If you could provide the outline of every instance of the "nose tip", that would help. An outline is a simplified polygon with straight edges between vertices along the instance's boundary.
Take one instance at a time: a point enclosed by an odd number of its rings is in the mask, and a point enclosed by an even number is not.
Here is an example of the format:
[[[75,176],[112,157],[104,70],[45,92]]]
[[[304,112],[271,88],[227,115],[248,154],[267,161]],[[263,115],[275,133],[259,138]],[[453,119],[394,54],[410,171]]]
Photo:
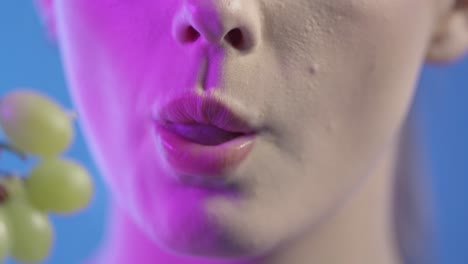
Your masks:
[[[177,42],[184,45],[190,45],[202,39],[207,42],[213,45],[226,45],[237,50],[245,51],[253,48],[259,40],[256,35],[255,24],[252,20],[242,9],[240,4],[233,4],[236,0],[230,2],[230,4],[220,3],[214,4],[211,2],[196,0],[190,1],[186,1],[178,15],[174,21],[173,30],[173,35]]]

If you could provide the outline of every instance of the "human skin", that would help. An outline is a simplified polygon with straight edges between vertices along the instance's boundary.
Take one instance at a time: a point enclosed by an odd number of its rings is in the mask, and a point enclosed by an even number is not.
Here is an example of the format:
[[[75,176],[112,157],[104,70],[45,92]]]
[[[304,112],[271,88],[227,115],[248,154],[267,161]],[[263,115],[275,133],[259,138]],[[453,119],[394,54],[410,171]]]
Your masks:
[[[413,96],[421,65],[428,60],[442,62],[461,56],[467,48],[466,1],[442,0],[403,0],[385,1],[363,0],[172,0],[69,0],[65,1],[39,0],[39,5],[51,35],[55,37],[61,52],[71,94],[92,152],[110,189],[114,204],[108,243],[95,261],[102,263],[224,263],[222,259],[229,259],[233,263],[297,264],[308,263],[397,263],[399,258],[392,229],[391,199],[399,136]],[[185,94],[219,97],[258,129],[255,144],[247,159],[228,176],[238,187],[238,194],[234,197],[179,184],[172,179],[176,172],[166,165],[154,136],[152,112],[171,100]],[[195,39],[185,34],[190,26],[200,35]],[[232,40],[233,31],[243,36],[239,44]]]

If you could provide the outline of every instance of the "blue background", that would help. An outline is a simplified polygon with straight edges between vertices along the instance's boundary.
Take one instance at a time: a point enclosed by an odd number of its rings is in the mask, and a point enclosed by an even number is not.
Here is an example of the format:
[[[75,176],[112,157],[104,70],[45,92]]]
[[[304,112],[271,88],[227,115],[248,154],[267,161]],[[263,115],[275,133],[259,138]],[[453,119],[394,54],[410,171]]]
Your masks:
[[[421,116],[424,129],[423,141],[427,144],[426,148],[432,174],[432,184],[434,195],[434,203],[437,215],[440,263],[447,264],[468,264],[468,103],[468,58],[451,65],[443,67],[425,66],[421,78],[415,106]],[[0,96],[15,88],[22,87],[32,87],[52,96],[64,106],[71,109],[72,105],[67,91],[57,48],[45,37],[39,18],[35,12],[32,0],[0,0]],[[89,208],[71,216],[51,216],[56,232],[56,244],[51,255],[44,263],[51,264],[69,264],[80,263],[95,251],[103,238],[106,228],[107,207],[108,201],[106,188],[83,140],[80,126],[76,123],[77,136],[73,146],[65,154],[84,163],[94,177],[96,185],[96,194]],[[20,172],[28,171],[32,163],[22,163],[12,156],[1,154],[0,168],[13,169]]]

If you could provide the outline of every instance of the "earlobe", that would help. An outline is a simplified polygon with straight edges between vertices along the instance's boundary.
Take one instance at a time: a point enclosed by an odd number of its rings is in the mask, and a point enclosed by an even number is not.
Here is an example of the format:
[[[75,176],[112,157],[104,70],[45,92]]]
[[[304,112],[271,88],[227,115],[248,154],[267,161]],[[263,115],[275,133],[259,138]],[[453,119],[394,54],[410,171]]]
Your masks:
[[[454,10],[451,10],[449,15],[444,20],[439,23],[439,27],[434,34],[428,49],[427,57],[427,61],[431,63],[449,63],[464,56],[468,50],[468,0],[459,0],[455,5]]]
[[[56,22],[54,8],[54,0],[34,0],[37,9],[39,14],[42,19],[43,24],[48,34],[49,38],[55,41],[56,39]]]

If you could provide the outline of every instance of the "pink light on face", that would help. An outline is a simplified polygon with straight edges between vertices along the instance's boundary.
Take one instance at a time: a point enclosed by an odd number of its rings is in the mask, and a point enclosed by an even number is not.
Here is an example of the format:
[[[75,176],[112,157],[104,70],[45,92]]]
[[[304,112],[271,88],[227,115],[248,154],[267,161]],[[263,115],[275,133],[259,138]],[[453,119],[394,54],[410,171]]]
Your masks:
[[[160,241],[182,252],[212,254],[231,254],[236,251],[227,245],[219,243],[220,227],[208,217],[205,206],[207,200],[222,194],[184,187],[173,180],[174,170],[167,170],[153,140],[154,122],[151,118],[153,105],[161,106],[183,95],[216,93],[230,99],[225,90],[223,73],[226,56],[241,53],[246,54],[254,47],[253,34],[239,12],[235,12],[224,5],[215,5],[219,1],[165,1],[143,0],[134,1],[92,0],[57,1],[58,14],[61,48],[74,102],[79,110],[84,131],[91,148],[116,200],[128,210],[139,226],[154,241]],[[239,163],[239,155],[229,155],[229,159]],[[202,160],[193,152],[197,161],[208,164],[214,163]],[[135,259],[133,263],[143,263]]]

